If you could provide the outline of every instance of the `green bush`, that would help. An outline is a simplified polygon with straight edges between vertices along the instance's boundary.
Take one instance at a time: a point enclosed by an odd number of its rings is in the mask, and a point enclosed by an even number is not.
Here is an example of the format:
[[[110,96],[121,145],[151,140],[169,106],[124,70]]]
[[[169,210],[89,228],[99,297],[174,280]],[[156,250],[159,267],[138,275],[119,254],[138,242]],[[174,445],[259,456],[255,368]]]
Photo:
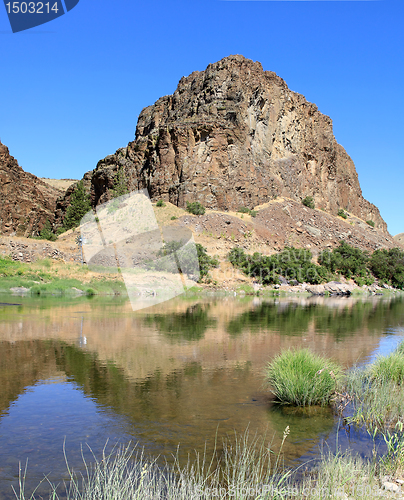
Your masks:
[[[158,200],[156,204],[157,207],[164,207],[165,205],[165,204],[163,200]]]
[[[266,369],[266,376],[268,381],[274,388],[273,392],[280,402],[299,406],[321,405],[324,406],[330,403],[341,380],[342,372],[340,366],[328,359],[312,353],[306,349],[292,349],[283,352],[274,358],[268,365]]]
[[[367,220],[366,223],[372,227],[375,227],[375,225],[374,221],[370,220]]]
[[[219,263],[218,259],[210,257],[207,253],[207,250],[201,244],[197,243],[196,246],[198,258],[199,265],[200,277],[199,281],[202,281],[206,277],[207,277],[210,269],[219,267]]]
[[[398,248],[394,248],[389,250],[384,249],[375,251],[372,255],[369,262],[369,267],[375,276],[382,282],[387,282],[400,289],[404,289],[404,252]]]
[[[75,188],[70,198],[70,203],[66,211],[63,223],[63,225],[66,230],[74,228],[79,226],[81,220],[84,215],[91,210],[90,196],[86,191],[84,186],[84,182],[82,180],[77,183]]]
[[[337,248],[333,249],[331,253],[328,250],[322,251],[318,258],[318,262],[332,273],[339,273],[349,279],[353,276],[363,277],[364,278],[368,276],[367,265],[369,258],[368,253],[363,251],[348,244],[342,240]]]
[[[168,260],[159,260],[155,266],[159,270],[164,270],[168,272],[178,272],[179,269],[188,276],[197,275],[199,270],[199,283],[208,276],[209,270],[219,266],[219,261],[215,258],[210,257],[207,253],[206,249],[199,243],[196,244],[197,262],[195,258],[195,251],[193,245],[187,245],[183,240],[177,241],[173,240],[164,244],[163,248],[157,252],[156,256],[160,258],[168,255],[175,254],[175,263],[172,259]]]
[[[177,220],[177,217],[176,216],[172,216],[171,219],[172,220]]]
[[[187,202],[187,205],[186,210],[190,213],[196,215],[203,215],[205,212],[205,207],[199,202],[191,202],[193,203]]]
[[[314,209],[315,207],[314,201],[312,196],[307,196],[302,200],[302,204],[309,208]]]
[[[50,224],[49,220],[47,220],[44,225],[40,232],[39,236],[36,238],[41,239],[45,239],[51,241],[56,241],[57,237],[57,235],[52,232],[51,224]]]
[[[337,215],[345,219],[347,219],[347,215],[343,209],[339,209]]]
[[[321,283],[328,280],[328,272],[324,267],[316,265],[312,261],[312,255],[310,251],[305,249],[299,249],[292,247],[287,247],[280,253],[268,256],[256,252],[252,255],[247,255],[243,249],[235,247],[229,253],[227,258],[233,265],[238,268],[247,275],[255,278],[261,283],[265,285],[279,283],[279,276],[283,276],[285,279],[294,280],[300,283],[307,282],[314,284]]]

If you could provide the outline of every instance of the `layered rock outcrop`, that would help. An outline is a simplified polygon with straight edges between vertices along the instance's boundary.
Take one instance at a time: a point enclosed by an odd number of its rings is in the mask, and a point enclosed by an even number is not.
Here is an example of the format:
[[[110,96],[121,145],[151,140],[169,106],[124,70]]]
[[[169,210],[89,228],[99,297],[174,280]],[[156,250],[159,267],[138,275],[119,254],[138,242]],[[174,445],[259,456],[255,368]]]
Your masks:
[[[152,200],[163,199],[183,208],[187,202],[198,201],[210,209],[231,210],[244,206],[251,208],[279,196],[285,196],[298,201],[313,195],[316,206],[335,215],[340,207],[364,220],[373,220],[377,229],[387,233],[387,226],[376,207],[363,198],[354,164],[342,146],[337,143],[333,133],[331,119],[318,111],[317,106],[307,101],[304,96],[290,90],[284,81],[273,72],[264,71],[260,63],[249,60],[240,55],[233,55],[208,66],[205,71],[193,73],[181,79],[174,94],[160,98],[155,104],[144,109],[139,116],[135,140],[99,162],[91,177],[91,193],[94,206],[108,200],[118,169],[126,176],[129,189],[148,189]]]
[[[20,236],[29,236],[38,234],[48,219],[52,223],[54,219],[56,200],[61,193],[56,189],[44,182],[34,175],[26,172],[19,166],[17,161],[14,157],[10,155],[8,148],[0,142],[0,232],[4,234],[14,234]]]

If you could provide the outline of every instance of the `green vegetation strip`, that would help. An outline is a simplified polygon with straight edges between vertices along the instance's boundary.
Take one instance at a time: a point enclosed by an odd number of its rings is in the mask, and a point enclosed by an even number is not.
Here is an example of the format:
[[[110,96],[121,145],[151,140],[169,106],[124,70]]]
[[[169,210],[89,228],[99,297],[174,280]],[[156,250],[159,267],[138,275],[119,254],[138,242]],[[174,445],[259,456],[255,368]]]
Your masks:
[[[8,257],[0,257],[0,292],[9,292],[11,288],[22,288],[29,289],[31,294],[40,295],[49,295],[84,294],[88,295],[105,294],[125,294],[126,290],[123,282],[112,279],[93,279],[87,283],[84,283],[78,279],[68,278],[60,278],[58,275],[58,268],[53,268],[51,259],[39,260],[32,264],[28,264],[14,261]],[[76,265],[71,267],[76,274],[85,276],[88,272],[87,266],[80,266]],[[67,267],[72,266],[67,263]]]
[[[341,275],[348,279],[353,279],[357,285],[372,285],[377,277],[379,284],[388,284],[399,289],[404,289],[404,252],[398,248],[377,250],[370,256],[367,252],[341,241],[338,247],[330,251],[325,249],[318,257],[317,264],[313,262],[313,255],[309,250],[292,247],[287,247],[281,252],[271,255],[266,255],[256,252],[252,255],[248,255],[242,248],[235,247],[228,253],[228,260],[248,276],[256,278],[263,285],[278,284],[280,275],[299,284],[305,282],[316,284],[338,279]]]

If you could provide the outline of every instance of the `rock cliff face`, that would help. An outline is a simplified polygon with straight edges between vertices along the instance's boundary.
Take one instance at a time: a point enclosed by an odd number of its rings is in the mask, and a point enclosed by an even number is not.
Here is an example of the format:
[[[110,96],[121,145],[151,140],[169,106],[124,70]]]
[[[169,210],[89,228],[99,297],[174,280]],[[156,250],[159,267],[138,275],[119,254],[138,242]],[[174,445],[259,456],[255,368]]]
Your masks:
[[[187,202],[198,201],[210,209],[230,210],[245,206],[251,208],[279,196],[285,196],[298,201],[313,195],[316,206],[335,215],[339,208],[344,208],[364,220],[373,220],[377,229],[387,232],[387,227],[377,208],[363,198],[354,164],[343,148],[337,143],[333,134],[331,119],[319,112],[316,106],[288,88],[285,82],[273,72],[263,71],[261,64],[235,54],[208,66],[205,71],[193,73],[181,79],[174,94],[160,98],[155,104],[144,109],[139,116],[136,132],[136,140],[99,162],[91,177],[91,193],[94,206],[109,199],[115,176],[120,168],[125,175],[130,189],[148,188],[152,200],[163,199],[183,208]]]
[[[19,236],[28,236],[36,234],[40,231],[47,220],[53,222],[57,196],[61,194],[58,190],[50,186],[35,176],[24,171],[18,164],[17,160],[9,154],[8,148],[0,142],[0,232],[4,234],[15,234]]]

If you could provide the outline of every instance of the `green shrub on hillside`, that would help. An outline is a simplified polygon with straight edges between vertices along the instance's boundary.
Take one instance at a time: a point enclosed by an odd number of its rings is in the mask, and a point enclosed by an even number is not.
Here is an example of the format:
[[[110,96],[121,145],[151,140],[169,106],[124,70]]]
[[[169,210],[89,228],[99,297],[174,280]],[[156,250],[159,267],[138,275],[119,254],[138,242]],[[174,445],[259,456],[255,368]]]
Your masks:
[[[345,219],[347,219],[347,215],[343,209],[339,209],[337,215]]]
[[[180,271],[190,276],[199,274],[199,283],[208,276],[209,270],[219,266],[219,261],[215,258],[210,257],[207,253],[206,249],[202,245],[198,243],[194,246],[192,245],[187,245],[183,240],[177,241],[173,240],[164,244],[163,248],[157,252],[156,256],[161,259],[156,263],[155,267],[160,270],[164,270],[172,273]],[[173,254],[174,254],[175,259],[164,260],[160,258]],[[197,260],[195,258],[195,246],[196,248]]]
[[[200,277],[199,281],[200,281],[207,277],[210,269],[219,267],[219,262],[217,258],[210,257],[207,253],[207,249],[200,244],[198,242],[196,245],[199,265]]]
[[[193,203],[187,202],[187,205],[186,210],[190,213],[196,215],[204,215],[205,211],[205,207],[199,202],[191,202]]]
[[[160,199],[160,201],[159,199],[156,203],[156,207],[164,207],[165,205],[164,201]]]
[[[373,220],[367,220],[366,223],[372,227],[375,227],[375,224]]]
[[[312,196],[307,196],[302,200],[302,204],[309,208],[314,209],[315,207],[314,201]]]

